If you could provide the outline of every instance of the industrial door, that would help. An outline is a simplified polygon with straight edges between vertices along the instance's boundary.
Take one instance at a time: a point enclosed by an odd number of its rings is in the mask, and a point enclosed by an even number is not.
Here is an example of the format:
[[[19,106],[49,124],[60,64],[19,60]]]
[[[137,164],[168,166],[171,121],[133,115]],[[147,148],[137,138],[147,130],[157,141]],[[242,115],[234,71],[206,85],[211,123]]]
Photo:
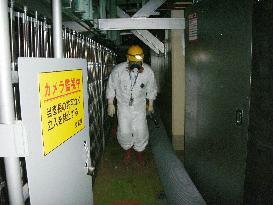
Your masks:
[[[249,133],[249,149],[247,163],[245,204],[249,205],[266,204],[273,204],[273,142],[272,138],[273,134],[272,125],[273,89],[273,8],[273,0],[266,0],[262,1],[254,1],[253,20],[253,33],[252,53],[253,58],[252,63],[251,93]]]
[[[90,168],[89,141],[89,134],[87,89],[86,78],[87,78],[86,69],[87,64],[85,60],[79,59],[67,59],[19,58],[18,63],[20,98],[22,118],[23,124],[26,129],[29,154],[26,158],[26,165],[30,199],[31,205],[73,205],[77,204],[86,205],[93,205],[92,186],[92,178],[88,174],[88,168]]]
[[[251,24],[252,1],[246,0],[241,1],[233,0],[220,0],[218,1],[199,1],[192,6],[186,13],[187,20],[186,31],[186,108],[185,135],[185,165],[191,177],[202,195],[208,204],[230,205],[243,204],[245,172],[247,152],[248,126],[249,101],[251,58],[251,35],[252,31]]]

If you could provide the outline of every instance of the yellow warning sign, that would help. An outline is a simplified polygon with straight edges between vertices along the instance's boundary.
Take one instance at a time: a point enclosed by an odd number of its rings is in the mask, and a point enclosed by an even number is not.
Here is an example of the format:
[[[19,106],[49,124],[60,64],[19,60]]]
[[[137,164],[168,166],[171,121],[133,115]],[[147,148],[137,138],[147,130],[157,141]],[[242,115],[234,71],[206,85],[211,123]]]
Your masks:
[[[41,119],[42,131],[43,147],[44,155],[46,155],[60,145],[84,128],[84,109],[83,86],[83,82],[82,69],[76,70],[64,71],[41,73],[39,75],[39,85],[40,107]]]

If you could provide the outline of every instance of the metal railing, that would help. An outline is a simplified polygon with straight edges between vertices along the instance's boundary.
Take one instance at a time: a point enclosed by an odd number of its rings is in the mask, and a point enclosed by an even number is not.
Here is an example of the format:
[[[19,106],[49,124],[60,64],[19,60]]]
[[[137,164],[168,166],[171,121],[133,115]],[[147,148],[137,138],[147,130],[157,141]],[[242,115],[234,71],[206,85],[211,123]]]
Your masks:
[[[63,28],[63,53],[65,58],[83,58],[87,60],[88,64],[88,76],[87,76],[89,99],[88,101],[89,113],[91,152],[92,166],[96,167],[104,149],[107,134],[107,130],[109,130],[105,114],[106,102],[105,96],[107,79],[115,63],[115,53],[108,48],[83,35],[68,28]],[[22,12],[14,10],[12,3],[9,10],[9,16],[11,55],[11,67],[12,71],[18,71],[17,63],[18,57],[42,57],[49,58],[54,56],[52,36],[52,25],[49,24],[47,18],[39,16],[37,12],[31,14],[25,6]],[[20,103],[18,82],[14,82],[13,85],[15,112],[15,118],[19,120],[21,119]],[[27,181],[26,176],[23,176],[23,181]]]

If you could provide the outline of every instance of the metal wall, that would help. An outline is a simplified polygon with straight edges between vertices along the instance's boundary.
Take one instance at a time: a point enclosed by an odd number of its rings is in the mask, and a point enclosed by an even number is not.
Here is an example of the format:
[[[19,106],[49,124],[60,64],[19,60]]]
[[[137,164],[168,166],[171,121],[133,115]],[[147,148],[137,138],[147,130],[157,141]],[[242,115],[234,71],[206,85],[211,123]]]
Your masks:
[[[251,64],[252,34],[252,1],[246,0],[239,1],[235,0],[203,0],[196,3],[187,10],[186,45],[186,111],[185,134],[185,165],[192,179],[208,204],[235,205],[243,203],[246,165],[249,117],[249,104]]]
[[[156,64],[158,67],[156,70],[160,72],[157,77],[159,81],[157,82],[159,86],[159,91],[157,99],[159,109],[161,117],[162,120],[166,129],[168,136],[172,136],[172,74],[171,53],[170,31],[166,30],[165,33],[164,47],[165,46],[164,56],[160,56],[159,58],[155,58],[151,57],[151,64],[153,67],[154,62],[152,61],[157,60]]]
[[[249,149],[247,163],[246,185],[245,204],[249,205],[264,204],[273,204],[273,138],[272,140],[273,132],[272,128],[273,86],[273,20],[273,0],[265,0],[263,1],[255,1],[253,13],[253,53],[252,66],[251,91],[250,114],[249,139]]]
[[[89,113],[91,152],[92,166],[96,168],[98,164],[103,151],[110,127],[109,123],[106,117],[106,101],[105,96],[107,79],[115,63],[115,53],[109,49],[89,38],[68,28],[63,28],[64,58],[83,58],[87,59],[88,65],[88,80],[89,102],[88,100]],[[48,58],[54,56],[53,50],[52,33],[52,27],[48,22],[47,18],[39,16],[37,12],[29,12],[25,6],[23,10],[15,10],[12,4],[9,11],[10,21],[11,50],[12,70],[17,71],[17,61],[18,57],[43,57]],[[3,168],[2,162],[3,158],[0,158],[1,162],[0,183],[0,195],[1,203],[7,203],[6,198],[2,196],[6,193],[4,166]],[[20,104],[18,82],[13,84],[16,113],[16,119],[21,119]],[[23,178],[24,183],[27,182],[24,165],[24,159],[21,159]],[[91,178],[94,180],[95,176]]]

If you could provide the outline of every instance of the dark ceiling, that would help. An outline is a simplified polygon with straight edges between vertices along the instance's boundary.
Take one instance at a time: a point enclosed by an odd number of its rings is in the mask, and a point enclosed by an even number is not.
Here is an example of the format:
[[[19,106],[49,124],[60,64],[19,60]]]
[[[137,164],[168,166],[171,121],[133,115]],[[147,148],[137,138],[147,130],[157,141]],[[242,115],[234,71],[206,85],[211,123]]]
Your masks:
[[[160,12],[160,17],[164,16],[168,16],[171,10],[183,10],[188,6],[192,4],[192,1],[188,0],[167,0],[163,5],[159,7],[156,11]],[[124,10],[127,13],[131,15],[132,15],[138,11],[141,7],[141,4],[139,0],[124,0],[122,1],[117,1],[118,6]]]
[[[116,47],[110,39],[106,37],[105,33],[93,28],[92,21],[85,21],[81,18],[81,14],[73,10],[73,7],[69,8],[69,3],[77,2],[79,0],[62,0],[63,8],[63,21],[75,21],[80,24],[84,23],[88,26],[88,31],[84,34],[93,38],[97,41],[109,47]],[[51,0],[13,0],[16,8],[22,11],[25,5],[28,9],[28,14],[34,14],[35,11],[38,11],[39,16],[43,17],[44,16],[48,18],[49,23],[52,15]],[[184,10],[188,6],[192,4],[192,0],[168,0],[155,11],[159,14],[150,17],[156,18],[163,17],[167,18],[171,16],[171,10]],[[142,6],[142,2],[147,2],[150,0],[116,0],[117,6],[118,6],[131,16],[139,10]],[[126,32],[129,33],[121,36],[121,45],[118,45],[118,47],[126,46],[135,43],[145,46],[140,40],[133,35],[130,35],[130,32]],[[164,41],[165,30],[150,30],[159,40]],[[92,0],[93,9],[99,10],[99,6],[101,2],[98,0]],[[108,3],[108,0],[103,0],[107,3]]]

